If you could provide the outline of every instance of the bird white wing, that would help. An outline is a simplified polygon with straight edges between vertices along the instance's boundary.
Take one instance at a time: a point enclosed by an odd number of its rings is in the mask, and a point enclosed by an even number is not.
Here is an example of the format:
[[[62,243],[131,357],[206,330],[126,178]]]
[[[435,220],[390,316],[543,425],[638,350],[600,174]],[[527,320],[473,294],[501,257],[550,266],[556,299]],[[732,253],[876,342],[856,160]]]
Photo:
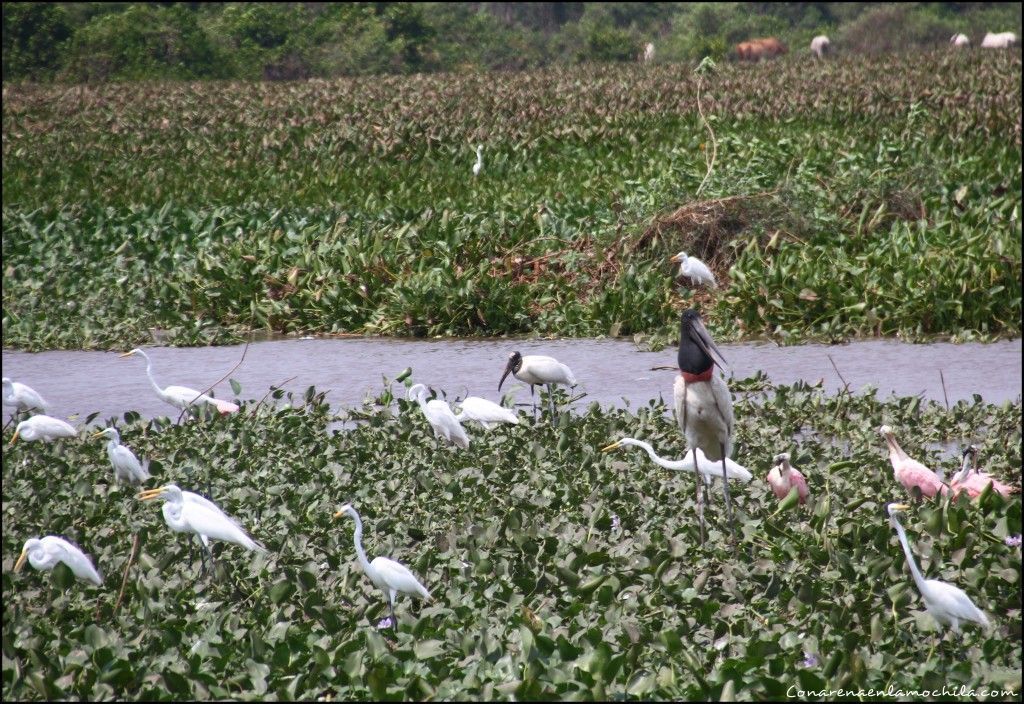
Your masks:
[[[13,403],[7,405],[14,405],[22,409],[29,410],[34,409],[44,410],[48,404],[45,401],[35,390],[28,386],[19,382],[12,382],[13,398]]]
[[[251,550],[265,551],[265,547],[253,540],[239,524],[219,510],[212,510],[200,504],[191,502],[183,502],[182,517],[193,531],[209,538],[237,544]]]
[[[538,380],[534,383],[546,384],[551,383],[567,384],[574,387],[578,382],[568,366],[549,356],[539,355],[529,355],[523,357],[523,368],[527,374]]]
[[[70,568],[77,577],[91,582],[98,586],[102,584],[102,579],[90,560],[81,550],[66,540],[56,536],[45,536],[41,540],[46,550],[55,555]]]
[[[163,388],[163,396],[165,401],[180,408],[184,408],[194,400],[197,402],[205,402],[206,394],[201,394],[198,390],[182,386],[173,385]]]
[[[115,473],[119,478],[123,477],[131,481],[141,482],[151,477],[148,470],[144,468],[138,459],[130,449],[122,445],[119,445],[113,448],[108,448],[108,454],[112,464],[115,469]]]
[[[384,557],[376,557],[370,564],[378,573],[389,588],[404,593],[421,597],[428,600],[432,599],[430,593],[418,580],[408,568],[394,560]]]
[[[712,288],[716,288],[716,282],[714,276],[706,264],[699,259],[691,256],[687,260],[681,267],[681,274],[690,277],[692,281],[703,283]]]
[[[49,439],[64,437],[73,437],[77,435],[77,431],[69,424],[59,419],[40,414],[33,416],[24,422],[26,423],[41,435]]]
[[[925,581],[929,592],[926,597],[926,606],[929,601],[933,608],[961,621],[969,621],[977,623],[987,628],[990,624],[984,613],[975,605],[967,594],[960,588],[945,582],[930,579]]]
[[[428,421],[434,429],[436,433],[463,448],[469,448],[470,440],[461,424],[446,402],[436,399],[427,403],[424,409]]]
[[[511,410],[484,398],[470,396],[461,402],[461,416],[469,420],[473,420],[483,423],[497,423],[502,422],[514,424],[518,424],[518,416]]]
[[[223,512],[215,503],[200,495],[189,491],[182,491],[182,497],[183,501],[201,505],[213,511],[226,516]]]

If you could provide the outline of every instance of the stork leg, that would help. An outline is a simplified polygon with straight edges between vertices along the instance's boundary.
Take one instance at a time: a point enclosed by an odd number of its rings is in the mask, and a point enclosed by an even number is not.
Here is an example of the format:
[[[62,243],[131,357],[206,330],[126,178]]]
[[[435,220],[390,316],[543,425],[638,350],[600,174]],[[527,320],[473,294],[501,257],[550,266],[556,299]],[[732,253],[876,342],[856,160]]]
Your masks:
[[[736,544],[735,521],[731,504],[731,500],[726,469],[725,444],[720,442],[720,448],[721,454],[723,489],[725,500],[727,517],[729,521],[732,543],[735,551]]]
[[[533,409],[534,421],[536,425],[537,419],[537,406],[535,396],[534,385],[530,383],[531,399],[533,405]]]
[[[550,415],[553,423],[555,416],[555,406],[553,396],[553,390],[554,386],[551,384],[547,384],[546,386],[548,394],[549,408]]]
[[[695,471],[696,487],[696,494],[699,529],[699,544],[703,545],[705,541],[705,530],[704,505],[701,490],[702,479],[699,471]],[[695,468],[700,467],[697,463],[696,448],[691,449]]]
[[[397,620],[394,611],[395,591],[391,590],[389,594],[389,604],[392,626],[397,632]]]

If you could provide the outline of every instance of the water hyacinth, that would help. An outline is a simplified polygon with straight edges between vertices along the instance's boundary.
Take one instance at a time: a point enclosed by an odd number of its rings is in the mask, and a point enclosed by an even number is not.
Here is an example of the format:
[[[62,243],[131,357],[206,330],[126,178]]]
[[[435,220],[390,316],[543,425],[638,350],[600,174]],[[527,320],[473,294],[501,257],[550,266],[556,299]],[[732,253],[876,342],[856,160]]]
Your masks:
[[[1004,543],[1008,546],[1013,547],[1020,547],[1022,543],[1022,538],[1021,533],[1013,536],[1008,536],[1004,539]]]

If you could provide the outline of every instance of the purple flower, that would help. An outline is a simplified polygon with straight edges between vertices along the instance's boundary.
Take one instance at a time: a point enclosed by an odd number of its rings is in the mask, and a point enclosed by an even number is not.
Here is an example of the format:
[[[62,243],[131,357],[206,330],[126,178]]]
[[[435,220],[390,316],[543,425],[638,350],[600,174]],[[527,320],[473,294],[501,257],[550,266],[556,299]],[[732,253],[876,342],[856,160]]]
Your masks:
[[[377,628],[380,629],[390,628],[392,625],[392,621],[390,617],[386,617],[377,624]]]
[[[805,651],[804,654],[803,666],[808,668],[812,667],[816,667],[819,663],[817,656],[815,654]]]
[[[621,523],[620,518],[616,514],[612,514],[611,518],[612,526],[612,530],[619,530]]]
[[[1008,536],[1004,539],[1004,543],[1008,546],[1013,547],[1020,547],[1022,544],[1022,535],[1018,534],[1014,536]]]

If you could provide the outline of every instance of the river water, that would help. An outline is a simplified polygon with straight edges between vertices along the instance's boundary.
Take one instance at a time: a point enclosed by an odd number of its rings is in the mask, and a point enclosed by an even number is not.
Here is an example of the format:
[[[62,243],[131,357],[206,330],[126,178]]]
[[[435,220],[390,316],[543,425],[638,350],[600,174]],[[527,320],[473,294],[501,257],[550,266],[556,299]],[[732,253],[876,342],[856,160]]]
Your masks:
[[[244,361],[230,376],[242,385],[241,399],[262,399],[272,384],[300,394],[311,385],[327,393],[326,398],[336,410],[360,405],[365,398],[377,396],[382,388],[382,375],[393,379],[406,367],[413,368],[412,381],[425,383],[451,400],[475,394],[498,402],[497,386],[509,353],[547,354],[570,366],[579,382],[573,394],[586,394],[575,403],[578,411],[595,400],[604,406],[646,405],[651,398],[671,400],[675,361],[674,346],[658,352],[640,352],[631,341],[608,339],[520,340],[408,340],[385,338],[293,339],[250,343]],[[918,345],[886,340],[863,341],[833,346],[816,344],[782,347],[769,343],[720,344],[732,377],[743,378],[762,371],[775,383],[790,384],[800,379],[813,384],[823,379],[826,390],[835,392],[844,386],[828,356],[854,392],[871,385],[881,397],[918,395],[943,402],[942,371],[949,403],[979,395],[988,403],[1021,402],[1021,339],[986,344],[935,343]],[[3,375],[32,386],[50,403],[49,414],[64,418],[99,413],[95,423],[134,409],[146,417],[178,414],[156,396],[145,375],[145,361],[139,356],[119,360],[116,352],[74,351],[26,352],[3,350]],[[243,345],[222,347],[179,348],[165,347],[147,348],[157,383],[202,389],[228,372],[241,358]],[[501,392],[518,387],[516,402],[530,404],[530,390],[509,375]],[[232,399],[231,387],[226,380],[215,387],[216,397]],[[673,370],[651,370],[660,365],[673,366]]]

